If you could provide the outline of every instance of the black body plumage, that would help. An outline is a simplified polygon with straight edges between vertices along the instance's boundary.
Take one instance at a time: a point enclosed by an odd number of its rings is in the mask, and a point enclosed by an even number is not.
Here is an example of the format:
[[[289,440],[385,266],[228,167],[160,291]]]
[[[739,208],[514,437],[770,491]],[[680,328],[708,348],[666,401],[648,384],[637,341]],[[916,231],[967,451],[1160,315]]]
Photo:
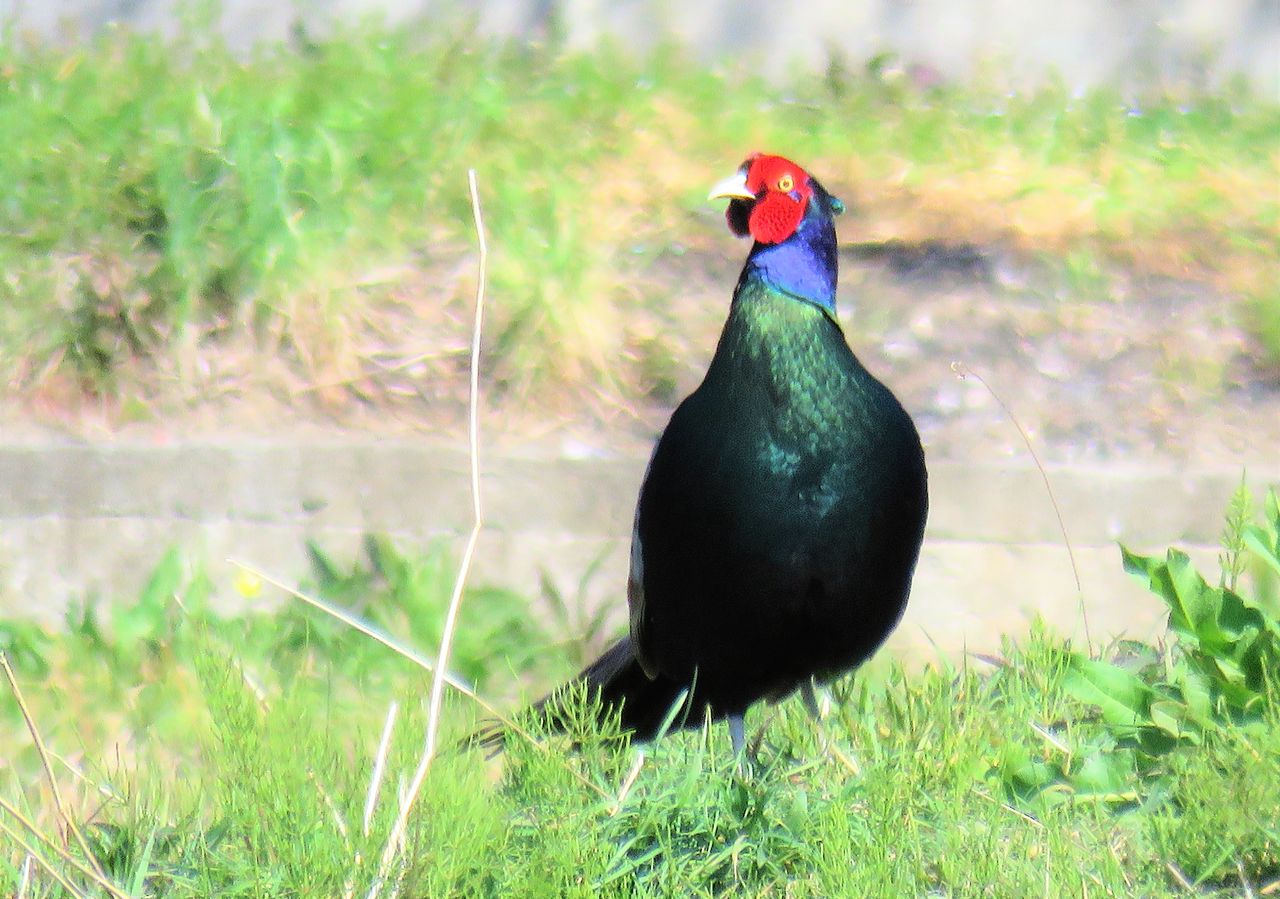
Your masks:
[[[892,393],[866,370],[850,349],[834,314],[836,246],[832,211],[841,207],[810,178],[811,197],[792,237],[778,243],[755,243],[740,277],[716,352],[702,384],[678,407],[656,445],[640,492],[635,519],[629,589],[631,632],[579,675],[641,740],[653,736],[686,688],[690,692],[674,723],[700,724],[708,708],[713,718],[728,718],[739,744],[742,713],[759,699],[777,701],[800,687],[849,672],[873,653],[896,625],[905,607],[928,513],[924,454],[914,424]],[[557,690],[538,705],[554,721]],[[734,199],[728,215],[742,217],[751,201]]]

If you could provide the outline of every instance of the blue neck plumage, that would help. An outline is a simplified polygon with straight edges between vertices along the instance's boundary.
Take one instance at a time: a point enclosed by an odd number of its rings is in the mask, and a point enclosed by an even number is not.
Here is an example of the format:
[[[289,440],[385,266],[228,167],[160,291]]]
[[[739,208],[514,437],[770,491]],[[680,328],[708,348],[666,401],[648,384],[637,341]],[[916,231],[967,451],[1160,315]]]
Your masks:
[[[743,274],[744,278],[757,277],[775,289],[818,306],[834,316],[836,311],[837,249],[835,230],[831,217],[812,207],[823,200],[815,196],[793,236],[778,244],[755,243],[748,257]]]

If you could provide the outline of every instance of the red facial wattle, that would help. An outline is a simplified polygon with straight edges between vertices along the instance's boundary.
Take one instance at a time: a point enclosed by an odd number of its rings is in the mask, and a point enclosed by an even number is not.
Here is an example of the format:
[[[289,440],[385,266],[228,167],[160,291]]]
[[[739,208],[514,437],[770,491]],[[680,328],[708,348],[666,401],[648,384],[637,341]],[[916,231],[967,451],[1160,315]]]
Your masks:
[[[754,202],[733,203],[727,213],[731,229],[742,237],[748,234],[757,241],[768,244],[782,243],[794,234],[804,216],[812,191],[807,174],[795,164],[782,157],[756,154],[746,162],[745,186],[755,197]],[[750,208],[744,222],[742,212],[747,211],[744,207]]]
[[[768,244],[780,243],[790,237],[797,229],[803,217],[808,197],[793,198],[791,195],[770,191],[761,199],[757,201],[749,216],[748,225],[751,236],[757,241]]]

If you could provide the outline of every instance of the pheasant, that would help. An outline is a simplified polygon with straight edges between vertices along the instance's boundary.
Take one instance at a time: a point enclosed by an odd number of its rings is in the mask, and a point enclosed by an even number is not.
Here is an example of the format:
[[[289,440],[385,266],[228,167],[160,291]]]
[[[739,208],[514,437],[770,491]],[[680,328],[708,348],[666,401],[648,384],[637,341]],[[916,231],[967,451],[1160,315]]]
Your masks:
[[[927,475],[923,450],[913,421],[893,394],[864,367],[849,347],[836,316],[837,246],[834,218],[844,206],[798,165],[779,156],[756,154],[710,192],[710,199],[728,199],[726,218],[732,233],[753,239],[713,358],[700,386],[678,406],[652,452],[635,511],[628,586],[630,631],[576,677],[534,706],[555,727],[567,688],[584,683],[638,740],[651,739],[668,719],[677,727],[699,725],[705,716],[727,720],[735,752],[744,746],[743,713],[758,700],[778,702],[799,689],[812,709],[812,685],[838,677],[864,662],[888,636],[904,612],[927,518]],[[503,731],[495,728],[480,738],[487,745],[500,745]]]

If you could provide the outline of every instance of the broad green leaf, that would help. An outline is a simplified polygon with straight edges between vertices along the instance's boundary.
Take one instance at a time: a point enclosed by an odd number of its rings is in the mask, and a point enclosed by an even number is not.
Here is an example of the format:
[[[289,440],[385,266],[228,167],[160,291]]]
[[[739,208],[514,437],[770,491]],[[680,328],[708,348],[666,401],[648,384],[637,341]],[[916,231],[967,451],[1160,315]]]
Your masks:
[[[1186,705],[1188,715],[1202,728],[1209,726],[1213,718],[1213,701],[1210,683],[1204,672],[1186,665],[1180,665],[1175,671],[1174,685],[1179,689]]]
[[[1125,571],[1136,576],[1142,576],[1153,582],[1155,577],[1155,573],[1162,563],[1154,557],[1140,555],[1132,552],[1124,546],[1120,545],[1122,560]],[[1155,591],[1154,583],[1150,583],[1151,588]]]
[[[1222,645],[1215,647],[1212,654],[1228,656],[1247,666],[1246,658],[1252,653],[1256,653],[1255,645],[1267,629],[1266,617],[1260,609],[1247,603],[1235,592],[1219,587],[1220,603],[1218,615],[1218,628],[1227,641]]]
[[[1280,574],[1280,536],[1276,540],[1276,544],[1272,545],[1270,534],[1260,526],[1250,525],[1245,528],[1243,535],[1244,544],[1254,555]]]
[[[1079,796],[1090,796],[1111,801],[1126,801],[1134,798],[1133,783],[1136,772],[1136,764],[1132,750],[1114,749],[1106,752],[1096,750],[1085,757],[1078,769],[1070,777],[1071,784]]]
[[[1011,741],[1002,745],[995,770],[1005,790],[1024,799],[1042,795],[1044,791],[1058,783],[1060,774],[1058,769],[1032,754],[1023,744]]]
[[[1245,672],[1232,659],[1225,657],[1213,657],[1213,664],[1221,675],[1223,682],[1231,684],[1243,684],[1246,679]]]
[[[1221,607],[1221,590],[1209,586],[1196,569],[1186,554],[1171,548],[1167,556],[1167,566],[1181,620],[1176,624],[1172,616],[1169,624],[1183,636],[1192,636],[1210,652],[1220,651],[1229,641],[1229,636],[1223,632],[1219,624],[1219,615]],[[1183,627],[1189,627],[1191,634],[1183,634]]]
[[[1062,687],[1072,696],[1082,701],[1100,707],[1104,720],[1115,725],[1141,726],[1150,725],[1149,706],[1154,694],[1153,689],[1136,675],[1111,663],[1090,659],[1078,654],[1071,654]]]
[[[1162,599],[1170,609],[1169,627],[1183,639],[1194,646],[1198,645],[1200,637],[1194,616],[1195,604],[1189,609],[1181,592],[1175,585],[1170,565],[1180,557],[1186,559],[1186,555],[1170,549],[1166,560],[1162,560],[1155,557],[1138,555],[1121,546],[1123,563],[1126,571],[1146,580],[1148,589]],[[1189,591],[1192,585],[1188,584],[1182,589]]]
[[[1194,743],[1200,743],[1199,729],[1191,722],[1187,707],[1183,704],[1172,700],[1159,700],[1152,703],[1150,709],[1151,718],[1154,725],[1162,730],[1179,739],[1184,739]]]

